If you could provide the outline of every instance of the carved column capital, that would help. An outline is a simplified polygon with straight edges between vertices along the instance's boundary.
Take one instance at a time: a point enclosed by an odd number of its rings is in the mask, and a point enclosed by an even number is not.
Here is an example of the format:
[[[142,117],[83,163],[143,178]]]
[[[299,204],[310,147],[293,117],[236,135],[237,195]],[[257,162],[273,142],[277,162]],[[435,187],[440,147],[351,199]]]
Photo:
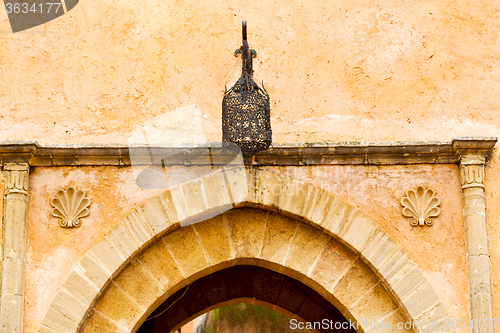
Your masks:
[[[5,186],[5,190],[4,195],[8,195],[14,193],[18,193],[26,195],[28,194],[28,189],[29,183],[28,179],[29,171],[29,165],[26,163],[5,163],[3,169],[4,180]]]
[[[460,171],[459,175],[462,188],[463,189],[471,188],[475,187],[479,187],[484,189],[484,176],[485,158],[482,156],[461,156],[459,165]]]

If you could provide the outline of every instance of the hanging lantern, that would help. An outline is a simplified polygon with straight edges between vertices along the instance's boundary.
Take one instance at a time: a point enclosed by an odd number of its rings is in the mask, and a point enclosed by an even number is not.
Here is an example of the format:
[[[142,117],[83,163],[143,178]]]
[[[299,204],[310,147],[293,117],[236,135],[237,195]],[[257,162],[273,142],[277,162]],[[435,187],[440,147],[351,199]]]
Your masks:
[[[243,45],[239,49],[235,51],[235,56],[241,54],[242,60],[242,75],[233,87],[226,91],[222,103],[222,122],[223,142],[228,142],[233,143],[239,146],[246,164],[250,162],[250,157],[260,151],[268,148],[272,142],[272,135],[270,119],[270,101],[269,96],[264,87],[260,88],[253,80],[252,60],[257,54],[255,50],[250,49],[247,40],[246,24],[245,20],[242,24]]]

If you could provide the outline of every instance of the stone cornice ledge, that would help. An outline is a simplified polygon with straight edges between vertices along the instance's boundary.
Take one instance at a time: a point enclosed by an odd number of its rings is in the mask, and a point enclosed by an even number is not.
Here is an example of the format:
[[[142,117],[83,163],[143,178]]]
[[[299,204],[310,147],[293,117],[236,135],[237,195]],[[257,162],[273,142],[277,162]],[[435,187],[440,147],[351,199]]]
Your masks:
[[[261,152],[254,157],[253,166],[274,165],[278,166],[295,165],[368,165],[421,164],[455,164],[459,162],[460,156],[473,155],[488,157],[497,142],[497,138],[489,137],[466,137],[456,138],[451,141],[419,141],[375,142],[319,143],[276,143],[266,152]],[[40,145],[35,141],[0,141],[0,155],[1,163],[29,162],[30,166],[64,166],[107,165],[126,166],[131,164],[130,151],[129,146],[124,144],[86,144],[82,145],[66,144]],[[165,159],[165,164],[186,165],[201,165],[210,163],[209,152],[216,154],[221,151],[221,143],[202,144],[151,146],[140,145],[132,146],[133,163],[144,164],[151,164],[151,159],[158,160]]]

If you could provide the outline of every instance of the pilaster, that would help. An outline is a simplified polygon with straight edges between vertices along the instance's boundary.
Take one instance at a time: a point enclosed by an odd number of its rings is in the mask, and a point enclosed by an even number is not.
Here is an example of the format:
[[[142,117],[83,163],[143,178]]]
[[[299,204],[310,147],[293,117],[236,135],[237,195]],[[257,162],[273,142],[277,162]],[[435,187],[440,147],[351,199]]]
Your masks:
[[[491,283],[490,258],[487,217],[486,212],[486,201],[484,179],[486,156],[480,154],[478,155],[461,155],[459,165],[460,179],[462,190],[463,212],[463,217],[465,233],[467,270],[469,289],[469,299],[471,320],[473,320],[474,326],[472,330],[473,333],[494,333],[493,311]]]
[[[4,197],[3,233],[2,248],[1,283],[0,318],[0,333],[21,333],[23,329],[24,282],[24,277],[26,250],[26,216],[28,200],[29,170],[29,163],[5,163],[3,167],[3,173],[5,186]]]

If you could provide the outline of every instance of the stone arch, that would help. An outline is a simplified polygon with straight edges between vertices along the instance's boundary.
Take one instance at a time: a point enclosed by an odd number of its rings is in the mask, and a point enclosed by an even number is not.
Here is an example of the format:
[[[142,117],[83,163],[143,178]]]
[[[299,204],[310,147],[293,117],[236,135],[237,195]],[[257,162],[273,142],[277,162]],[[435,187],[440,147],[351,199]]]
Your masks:
[[[252,168],[221,169],[192,181],[184,183],[145,203],[128,214],[99,240],[80,260],[58,290],[37,332],[79,332],[90,312],[114,285],[114,280],[126,272],[137,255],[163,238],[178,232],[187,233],[198,226],[180,227],[218,215],[231,208],[239,206],[259,207],[291,217],[322,231],[323,236],[338,240],[353,252],[374,274],[408,320],[424,323],[442,321],[448,318],[447,311],[433,288],[417,265],[411,260],[406,252],[379,226],[359,210],[320,188],[286,177]],[[206,274],[205,269],[217,269],[212,264],[188,275],[191,280]],[[234,257],[235,263],[239,259],[259,259],[257,252],[248,256]],[[309,272],[302,272],[310,266],[303,266],[296,271],[310,279]],[[189,246],[190,242],[184,242],[179,246]],[[188,283],[185,278],[177,286]],[[207,260],[200,254],[197,260]],[[115,332],[124,332],[118,328]],[[429,330],[423,327],[422,332]]]

